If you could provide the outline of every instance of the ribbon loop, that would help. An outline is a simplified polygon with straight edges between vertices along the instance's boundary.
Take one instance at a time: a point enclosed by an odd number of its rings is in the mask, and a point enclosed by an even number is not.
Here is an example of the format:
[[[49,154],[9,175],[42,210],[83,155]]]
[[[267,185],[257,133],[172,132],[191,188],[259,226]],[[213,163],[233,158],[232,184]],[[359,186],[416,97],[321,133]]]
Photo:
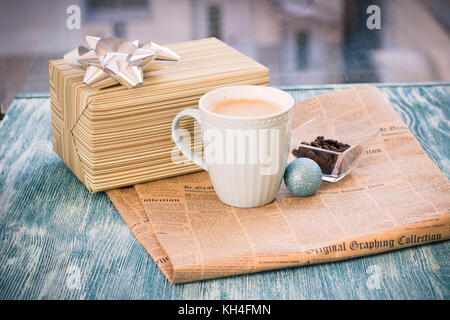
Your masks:
[[[71,66],[80,66],[86,69],[85,75],[83,81],[86,85],[93,86],[98,85],[106,80],[111,78],[128,88],[133,88],[138,85],[142,84],[144,76],[143,71],[152,63],[159,63],[169,64],[177,62],[180,58],[176,53],[166,47],[160,46],[152,42],[146,43],[142,43],[137,40],[133,42],[113,37],[106,38],[102,38],[91,36],[86,36],[86,41],[90,48],[80,46],[69,52],[64,55],[64,60]]]

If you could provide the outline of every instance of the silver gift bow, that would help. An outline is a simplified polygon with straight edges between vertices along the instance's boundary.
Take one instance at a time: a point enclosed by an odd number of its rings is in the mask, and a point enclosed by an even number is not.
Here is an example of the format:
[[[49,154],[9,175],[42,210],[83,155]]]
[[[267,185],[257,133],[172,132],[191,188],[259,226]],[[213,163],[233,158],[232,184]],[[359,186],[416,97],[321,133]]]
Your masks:
[[[128,88],[132,88],[143,83],[143,72],[148,69],[150,65],[154,63],[161,64],[176,63],[180,58],[178,55],[166,47],[160,46],[152,42],[146,43],[141,43],[137,40],[132,42],[126,40],[113,37],[103,38],[91,36],[86,36],[86,40],[90,48],[80,46],[69,52],[64,55],[64,59],[70,66],[80,66],[86,69],[85,75],[83,81],[86,85],[93,86],[100,85],[111,78],[124,85]]]

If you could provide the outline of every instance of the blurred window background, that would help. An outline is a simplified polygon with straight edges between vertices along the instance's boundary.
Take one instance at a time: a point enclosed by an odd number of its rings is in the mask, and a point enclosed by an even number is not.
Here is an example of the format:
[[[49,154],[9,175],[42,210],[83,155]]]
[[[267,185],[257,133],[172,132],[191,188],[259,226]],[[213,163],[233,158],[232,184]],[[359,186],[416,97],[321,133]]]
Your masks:
[[[3,114],[17,92],[48,92],[48,59],[61,59],[65,53],[79,45],[86,45],[84,35],[123,37],[130,40],[155,41],[158,45],[209,37],[218,38],[270,68],[270,85],[295,85],[341,83],[450,81],[450,0],[228,0],[43,0],[35,1],[16,0],[0,2],[0,97],[1,109]],[[381,29],[369,29],[366,22],[371,15],[367,10],[373,4],[380,8]],[[65,24],[70,15],[67,11],[72,4],[80,8],[80,28],[71,29]]]

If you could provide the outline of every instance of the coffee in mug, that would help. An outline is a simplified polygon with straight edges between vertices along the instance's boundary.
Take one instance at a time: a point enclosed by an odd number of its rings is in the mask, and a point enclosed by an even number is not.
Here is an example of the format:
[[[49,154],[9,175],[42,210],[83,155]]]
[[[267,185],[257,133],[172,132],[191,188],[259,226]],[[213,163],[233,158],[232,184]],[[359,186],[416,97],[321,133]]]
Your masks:
[[[251,117],[255,117],[264,116],[276,113],[282,111],[282,107],[277,104],[270,101],[259,99],[225,99],[218,102],[212,107],[212,111],[215,113],[232,116],[243,117],[247,118]]]

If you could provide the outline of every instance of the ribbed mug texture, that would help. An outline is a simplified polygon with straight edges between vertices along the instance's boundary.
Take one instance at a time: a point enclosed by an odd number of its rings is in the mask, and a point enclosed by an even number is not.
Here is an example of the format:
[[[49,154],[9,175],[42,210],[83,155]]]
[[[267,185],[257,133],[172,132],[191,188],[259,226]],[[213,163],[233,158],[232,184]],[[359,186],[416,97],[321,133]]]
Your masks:
[[[274,200],[279,189],[282,180],[289,150],[291,109],[282,114],[271,118],[257,119],[228,119],[209,113],[201,112],[203,134],[212,129],[222,134],[225,143],[227,139],[227,132],[237,129],[236,137],[231,144],[237,159],[237,146],[239,133],[243,134],[242,140],[246,151],[244,163],[226,163],[227,152],[223,151],[223,162],[215,163],[209,160],[206,154],[206,165],[215,190],[218,196],[224,203],[238,207],[255,207],[264,205]],[[266,148],[258,142],[257,148],[259,154],[260,148],[266,149],[269,153],[265,152],[272,164],[276,166],[276,171],[272,174],[263,174],[264,168],[258,156],[252,155],[257,159],[257,163],[249,163],[250,153],[254,148],[249,147],[251,131],[255,130],[255,134],[258,138],[260,129],[267,129],[267,135],[270,136],[270,130],[279,130],[276,139],[277,150],[273,150],[273,146],[270,139],[261,143],[267,143]],[[208,143],[216,143],[216,141],[210,142],[204,140],[205,151],[210,147]],[[266,171],[274,171],[266,167]]]

